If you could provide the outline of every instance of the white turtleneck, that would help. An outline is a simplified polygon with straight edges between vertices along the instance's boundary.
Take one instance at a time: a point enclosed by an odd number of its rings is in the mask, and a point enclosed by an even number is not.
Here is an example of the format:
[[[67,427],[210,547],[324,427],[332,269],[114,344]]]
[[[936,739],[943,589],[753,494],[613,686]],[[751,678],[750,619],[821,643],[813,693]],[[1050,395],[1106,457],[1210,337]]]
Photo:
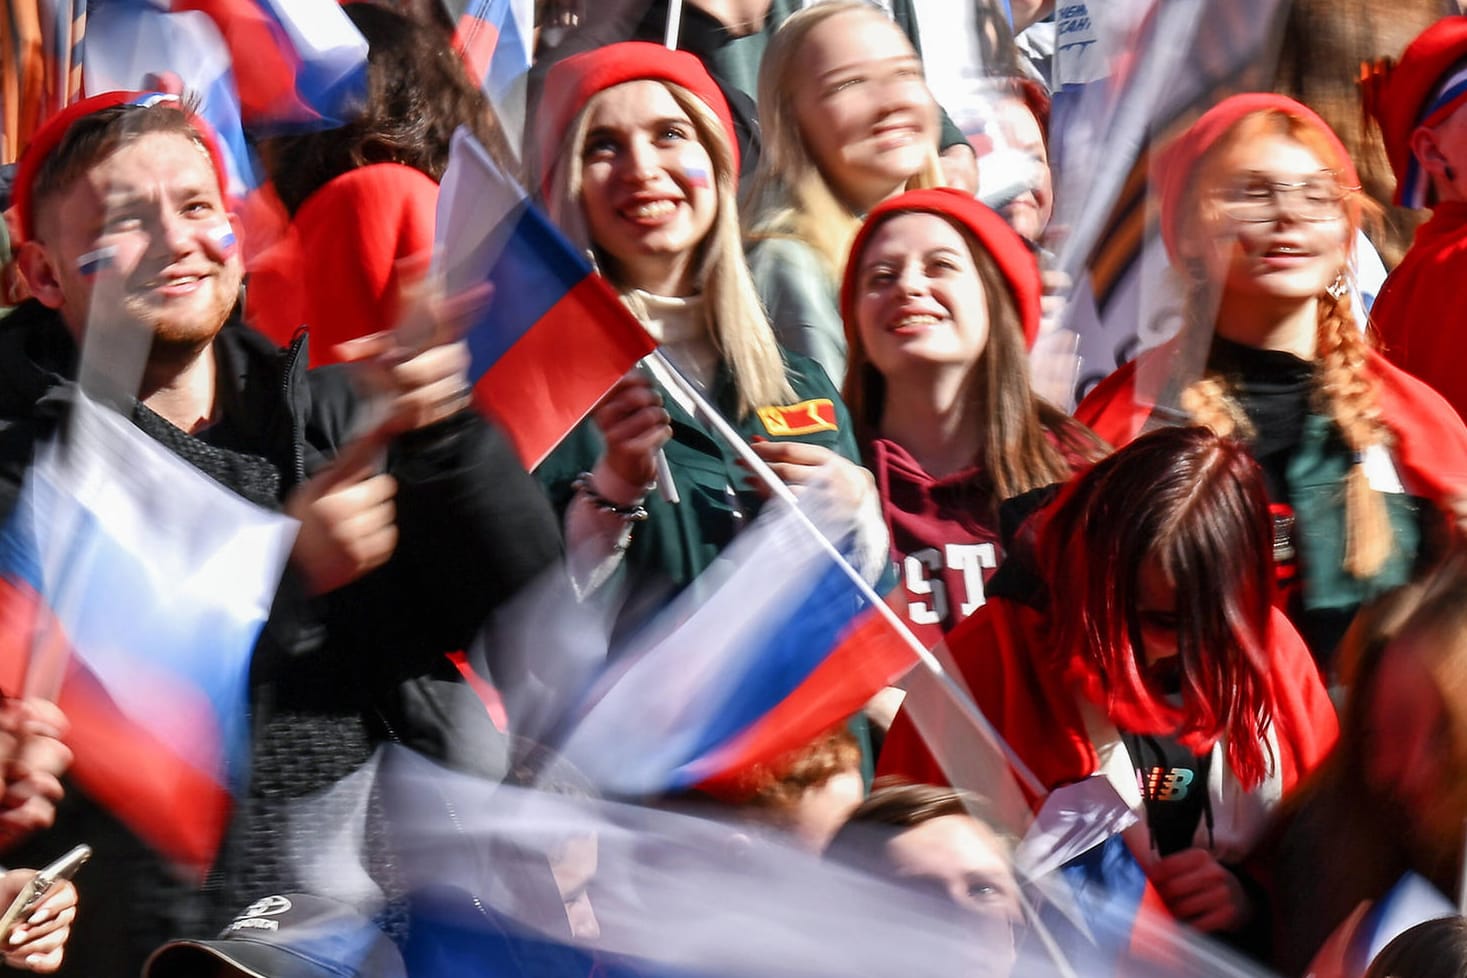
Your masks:
[[[672,298],[633,289],[633,307],[638,308],[643,326],[659,344],[662,352],[681,372],[701,390],[708,391],[717,373],[721,357],[707,327],[705,300],[702,295]],[[690,414],[694,413],[694,406],[677,384],[668,377],[664,366],[653,358],[646,361],[647,367],[663,388],[665,396],[670,396]]]

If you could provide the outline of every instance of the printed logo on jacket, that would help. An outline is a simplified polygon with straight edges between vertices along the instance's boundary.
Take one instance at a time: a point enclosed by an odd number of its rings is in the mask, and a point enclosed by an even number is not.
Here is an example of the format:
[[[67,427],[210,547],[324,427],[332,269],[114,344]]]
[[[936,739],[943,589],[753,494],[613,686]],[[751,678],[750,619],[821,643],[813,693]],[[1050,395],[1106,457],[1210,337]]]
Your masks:
[[[821,431],[837,431],[838,427],[834,402],[829,398],[817,398],[786,406],[768,406],[757,409],[758,416],[769,435],[777,437],[787,437],[805,435]]]

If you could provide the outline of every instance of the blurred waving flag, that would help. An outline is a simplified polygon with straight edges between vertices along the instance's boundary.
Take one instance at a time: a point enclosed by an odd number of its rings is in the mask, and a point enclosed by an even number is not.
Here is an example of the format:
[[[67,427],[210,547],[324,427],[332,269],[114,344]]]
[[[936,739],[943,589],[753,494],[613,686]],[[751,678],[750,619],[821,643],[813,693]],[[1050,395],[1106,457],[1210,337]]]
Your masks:
[[[86,31],[87,0],[7,0],[0,22],[0,164],[16,161],[36,128],[58,110],[78,98],[81,91],[81,53]]]
[[[801,747],[860,709],[876,693],[914,665],[917,657],[903,634],[806,525],[783,503],[771,503],[753,527],[745,532],[650,626],[647,645],[618,659],[592,689],[579,711],[564,749],[567,758],[602,787],[619,793],[640,794],[692,787],[735,787],[749,767]],[[853,538],[853,524],[842,531],[826,529],[831,541]]]
[[[100,4],[90,21],[90,41],[85,54],[85,76],[87,92],[126,91],[166,91],[199,99],[198,112],[218,136],[228,172],[228,189],[233,197],[242,198],[260,185],[244,133],[239,98],[228,47],[213,20],[199,12],[168,13],[148,3],[114,2]]]
[[[1051,128],[1056,208],[1052,226],[1063,230],[1055,263],[1077,286],[1066,311],[1066,327],[1078,333],[1081,365],[1075,388],[1076,398],[1138,352],[1170,338],[1179,326],[1179,301],[1156,230],[1156,215],[1151,196],[1153,152],[1219,100],[1238,91],[1268,89],[1289,4],[1274,0],[1121,0],[1112,3],[1064,4],[1057,14],[1060,38],[1086,37],[1085,42],[1061,42],[1055,64],[1062,87],[1056,94]],[[1083,69],[1067,66],[1067,61],[1082,61]]]
[[[466,336],[472,356],[469,376],[477,403],[503,425],[527,468],[534,468],[636,362],[655,348],[655,343],[589,263],[529,201],[524,192],[462,128],[454,135],[449,166],[441,184],[437,214],[435,259],[451,296],[488,284],[493,288]]]
[[[527,77],[532,63],[532,45],[534,18],[534,0],[444,0],[447,13],[456,26],[454,43],[471,76],[483,89],[494,107],[503,131],[519,151],[518,136],[524,130]]]
[[[228,56],[226,61],[212,65],[212,78],[230,71],[237,88],[239,109],[244,125],[253,132],[266,134],[338,126],[359,114],[365,102],[367,43],[334,0],[101,0],[93,3],[93,15],[119,10],[151,10],[174,14],[196,11],[210,19]],[[129,48],[110,57],[150,62],[149,71],[182,73],[194,57],[187,49],[172,46],[170,37],[142,35],[133,40]],[[91,36],[92,44],[113,47],[118,39]]]
[[[181,865],[202,872],[214,858],[229,813],[231,793],[248,774],[247,688],[252,649],[269,610],[293,538],[294,522],[246,503],[179,459],[116,414],[78,397],[64,442],[43,447],[0,539],[0,619],[9,623],[0,646],[0,686],[7,694],[54,696],[71,719],[72,774],[81,787],[154,847]]]

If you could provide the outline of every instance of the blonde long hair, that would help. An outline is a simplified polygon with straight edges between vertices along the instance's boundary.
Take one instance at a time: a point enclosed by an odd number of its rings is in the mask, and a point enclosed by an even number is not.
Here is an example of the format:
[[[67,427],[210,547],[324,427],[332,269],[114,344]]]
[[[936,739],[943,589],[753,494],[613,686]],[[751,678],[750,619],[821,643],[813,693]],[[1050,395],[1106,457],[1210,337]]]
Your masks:
[[[759,72],[757,105],[763,144],[745,212],[750,241],[772,238],[791,238],[806,242],[826,265],[834,282],[842,277],[847,253],[864,216],[852,211],[832,189],[808,150],[794,106],[795,92],[808,75],[799,57],[811,30],[831,18],[856,11],[890,20],[882,10],[866,0],[825,0],[790,16],[776,31],[764,55]],[[908,180],[903,190],[944,186],[935,145],[924,167]]]
[[[708,106],[681,85],[653,79],[665,87],[689,118],[712,162],[717,209],[713,226],[697,247],[696,276],[705,299],[705,313],[711,338],[732,374],[739,401],[739,417],[766,405],[792,402],[796,397],[785,372],[785,363],[744,259],[737,205],[737,175],[734,170],[732,150],[721,122]],[[647,312],[629,287],[617,279],[616,267],[591,239],[581,203],[583,188],[583,152],[591,112],[605,92],[599,92],[588,100],[568,129],[552,171],[551,190],[546,203],[551,219],[579,246],[591,252],[634,314],[643,319]]]
[[[1369,344],[1355,323],[1348,291],[1337,297],[1327,291],[1318,296],[1314,393],[1318,409],[1332,418],[1355,457],[1345,483],[1346,536],[1342,567],[1355,578],[1369,578],[1379,571],[1396,546],[1384,495],[1370,485],[1364,466],[1367,451],[1390,446],[1394,437],[1382,418],[1377,396],[1377,383],[1368,366]],[[1265,110],[1245,117],[1214,147],[1199,172],[1235,143],[1269,133],[1293,138],[1332,168],[1340,163],[1331,142],[1309,123],[1282,112]],[[1225,378],[1211,372],[1181,392],[1181,406],[1197,420],[1223,435],[1250,437],[1253,433]],[[1187,296],[1186,319],[1188,329],[1207,328],[1212,296],[1208,284],[1193,282]],[[1358,230],[1357,220],[1348,220],[1349,240]]]

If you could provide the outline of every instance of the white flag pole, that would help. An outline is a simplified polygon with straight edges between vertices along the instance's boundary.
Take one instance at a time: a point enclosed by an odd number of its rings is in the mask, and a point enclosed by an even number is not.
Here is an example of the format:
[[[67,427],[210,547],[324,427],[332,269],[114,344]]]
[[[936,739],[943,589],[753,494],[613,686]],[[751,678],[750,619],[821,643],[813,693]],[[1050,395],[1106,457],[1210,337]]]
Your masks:
[[[683,4],[681,0],[668,0],[668,12],[666,24],[665,45],[669,50],[677,50]]]

